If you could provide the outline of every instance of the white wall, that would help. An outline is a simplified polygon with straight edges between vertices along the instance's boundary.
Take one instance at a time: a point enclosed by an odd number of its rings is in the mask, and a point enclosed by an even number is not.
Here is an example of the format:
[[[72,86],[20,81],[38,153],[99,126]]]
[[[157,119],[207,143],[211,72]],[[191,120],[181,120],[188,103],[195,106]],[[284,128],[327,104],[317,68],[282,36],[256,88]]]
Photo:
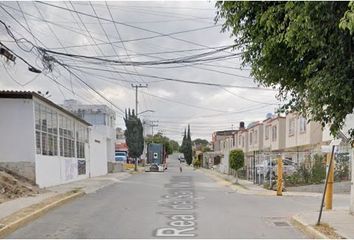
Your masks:
[[[103,135],[94,128],[91,128],[89,139],[89,155],[90,175],[91,177],[103,175],[107,174],[107,161],[108,157],[107,156],[108,148],[107,140],[106,136]]]
[[[62,183],[62,174],[63,176],[62,165],[60,159],[60,157],[56,156],[50,156],[36,155],[36,183],[41,187],[47,187],[57,185]]]
[[[34,119],[34,105],[32,99],[12,99],[0,98],[0,162],[35,162],[35,142]]]
[[[86,161],[86,174],[78,175],[78,159],[74,158],[69,158],[58,156],[45,156],[36,154],[36,183],[41,187],[48,187],[71,182],[87,178],[89,177],[88,161]]]
[[[107,139],[108,139],[108,143],[106,147],[107,149],[106,160],[108,161],[115,162],[115,139],[116,137],[114,128],[107,126],[99,125],[97,126],[91,126],[93,132],[94,130],[95,134],[97,134]]]

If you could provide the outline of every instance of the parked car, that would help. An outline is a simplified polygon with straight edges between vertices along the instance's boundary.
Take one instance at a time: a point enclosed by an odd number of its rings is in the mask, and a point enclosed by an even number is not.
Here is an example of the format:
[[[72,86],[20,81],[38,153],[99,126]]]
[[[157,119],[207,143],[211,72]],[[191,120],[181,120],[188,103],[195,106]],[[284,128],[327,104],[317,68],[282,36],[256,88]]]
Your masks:
[[[127,162],[127,152],[123,151],[116,151],[115,154],[115,159],[116,161]]]
[[[265,175],[269,180],[269,173],[271,172],[276,175],[277,173],[277,160],[273,159],[270,165],[269,161],[266,160],[261,163],[256,165],[256,173],[258,174]],[[290,175],[294,173],[297,169],[297,164],[290,159],[283,159],[283,174],[288,175]]]
[[[178,158],[179,161],[181,162],[185,162],[185,159],[183,155],[180,155]]]

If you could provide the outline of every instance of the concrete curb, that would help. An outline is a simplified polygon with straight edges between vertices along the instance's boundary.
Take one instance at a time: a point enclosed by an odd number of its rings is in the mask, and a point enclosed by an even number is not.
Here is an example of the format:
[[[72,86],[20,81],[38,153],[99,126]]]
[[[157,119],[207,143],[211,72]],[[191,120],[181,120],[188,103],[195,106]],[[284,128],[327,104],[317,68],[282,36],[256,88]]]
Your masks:
[[[69,201],[79,197],[85,195],[85,193],[81,191],[77,192],[72,192],[72,194],[69,194],[70,192],[65,193],[63,197],[59,199],[54,200],[53,202],[49,202],[47,205],[39,207],[40,208],[31,210],[37,205],[49,200],[46,199],[39,203],[32,205],[21,210],[11,215],[11,218],[19,218],[15,220],[5,220],[9,217],[3,218],[0,222],[0,238],[4,238],[7,235],[13,232],[19,228],[34,220],[38,218],[50,210],[60,206],[68,202]],[[26,211],[30,212],[22,216]]]
[[[295,215],[290,220],[292,224],[307,235],[311,238],[318,239],[328,239],[329,237],[317,230],[312,226],[304,221],[300,216],[296,215]]]

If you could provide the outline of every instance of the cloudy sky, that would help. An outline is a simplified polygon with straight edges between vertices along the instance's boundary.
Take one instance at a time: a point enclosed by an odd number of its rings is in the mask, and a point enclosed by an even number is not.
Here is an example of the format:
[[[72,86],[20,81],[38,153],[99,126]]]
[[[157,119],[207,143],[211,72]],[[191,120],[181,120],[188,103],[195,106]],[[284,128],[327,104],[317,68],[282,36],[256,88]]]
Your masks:
[[[190,123],[193,138],[201,137],[210,140],[213,131],[237,128],[240,121],[250,122],[264,119],[266,114],[275,110],[279,103],[275,98],[276,92],[265,89],[254,89],[246,87],[258,87],[249,74],[249,66],[241,67],[241,61],[236,51],[219,49],[234,44],[229,32],[221,33],[221,22],[215,24],[214,19],[216,12],[215,3],[207,1],[185,2],[158,1],[153,2],[59,2],[36,2],[0,2],[0,19],[7,25],[17,41],[10,37],[3,25],[0,26],[0,41],[31,64],[42,70],[43,74],[37,74],[27,71],[27,65],[17,59],[16,64],[0,59],[0,89],[13,90],[50,91],[50,99],[59,105],[66,99],[75,99],[88,104],[105,104],[113,108],[117,113],[117,127],[124,127],[121,110],[135,107],[135,91],[130,84],[148,84],[148,88],[139,88],[139,111],[152,110],[156,112],[142,114],[141,118],[159,121],[157,129],[169,137],[180,141],[184,128]],[[34,46],[62,53],[90,56],[119,61],[115,62],[70,57],[51,53],[46,53],[61,63],[67,65],[67,70],[60,64],[51,62],[51,70],[43,65],[43,57]],[[197,62],[161,64],[162,60],[190,59],[198,59]],[[224,86],[192,84],[190,82],[216,83]],[[190,83],[166,80],[166,78],[176,80],[189,81]]]

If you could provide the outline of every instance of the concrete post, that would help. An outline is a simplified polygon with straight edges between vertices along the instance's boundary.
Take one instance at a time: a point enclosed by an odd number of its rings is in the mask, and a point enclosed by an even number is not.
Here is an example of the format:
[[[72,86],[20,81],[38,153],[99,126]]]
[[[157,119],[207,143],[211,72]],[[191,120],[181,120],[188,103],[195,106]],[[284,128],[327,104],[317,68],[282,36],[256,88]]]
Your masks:
[[[351,178],[351,186],[350,203],[350,213],[354,215],[354,148],[352,148],[351,151],[351,160],[352,164],[351,171],[352,171]]]
[[[280,155],[277,159],[277,173],[278,177],[277,182],[277,196],[282,196],[282,192],[283,188],[282,190],[283,180],[283,163],[282,158]]]
[[[330,168],[328,166],[328,172],[326,173],[330,176],[328,176],[328,180],[327,189],[325,197],[325,209],[327,210],[331,210],[332,208],[333,198],[334,172],[334,166],[335,162],[333,158],[332,160],[332,164],[330,164],[331,158],[331,154],[328,153],[327,156],[327,165],[330,166],[328,165],[332,166]]]

